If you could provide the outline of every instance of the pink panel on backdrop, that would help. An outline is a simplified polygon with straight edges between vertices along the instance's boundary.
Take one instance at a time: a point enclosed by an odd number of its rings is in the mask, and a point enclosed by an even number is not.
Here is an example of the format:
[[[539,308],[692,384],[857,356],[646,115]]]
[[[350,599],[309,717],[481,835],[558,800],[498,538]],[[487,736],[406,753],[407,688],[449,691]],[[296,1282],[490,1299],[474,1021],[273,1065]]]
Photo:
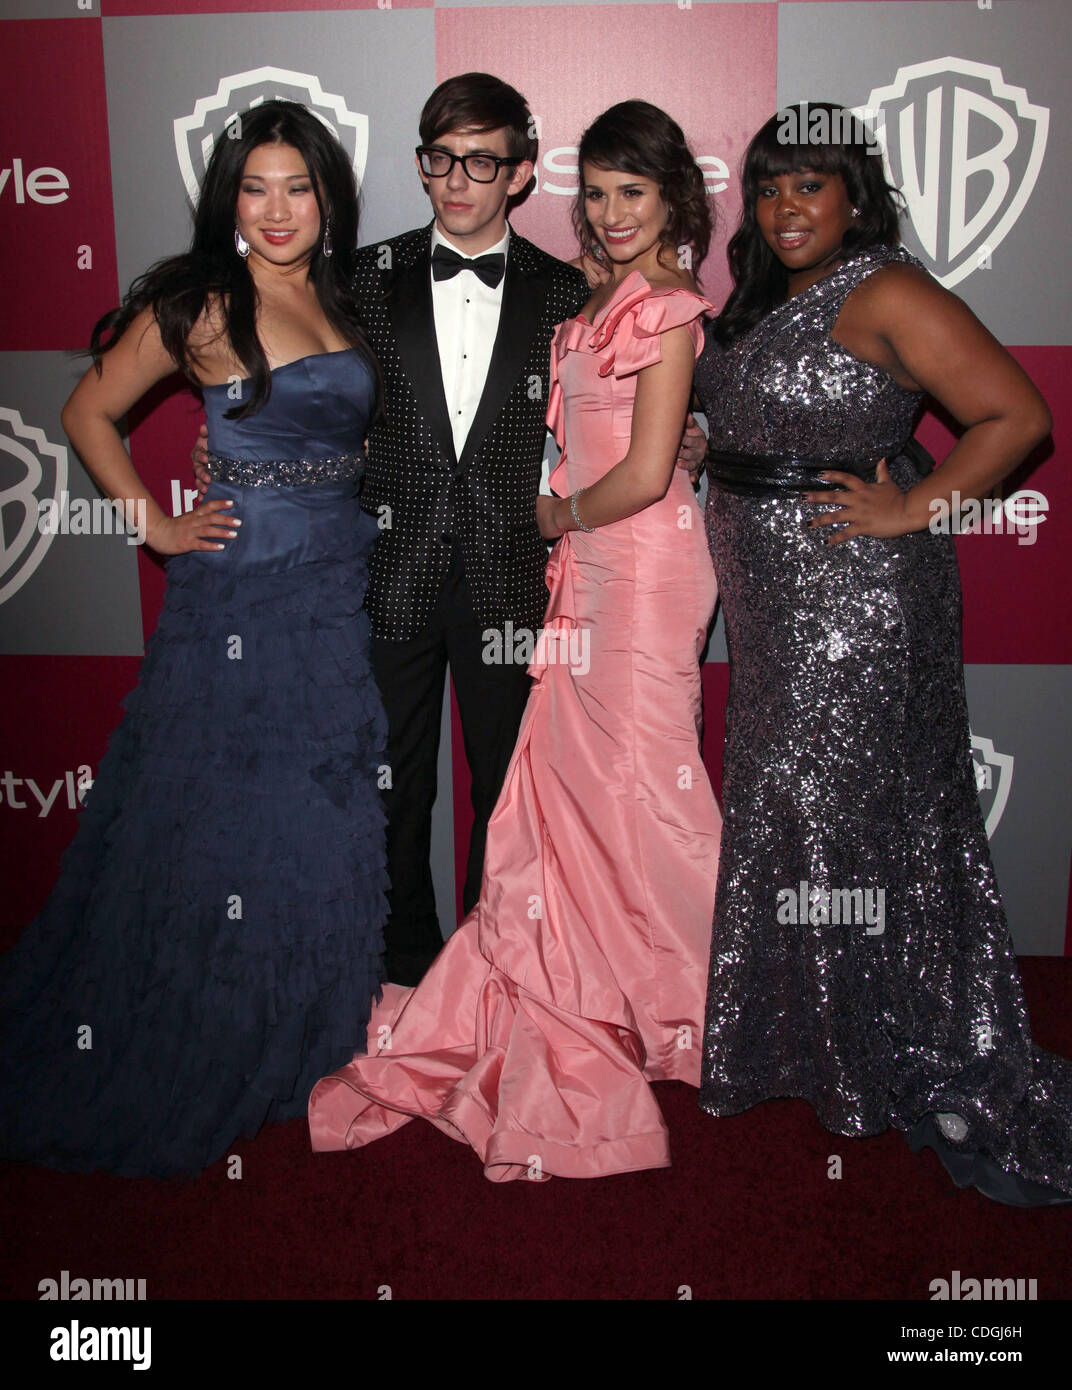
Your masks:
[[[40,910],[55,881],[61,854],[75,832],[78,768],[87,765],[95,772],[110,734],[121,718],[120,701],[136,683],[140,662],[138,658],[21,656],[0,658],[0,723],[5,731],[0,770],[0,880],[5,884],[0,907],[0,950],[14,943],[19,930]],[[25,779],[32,779],[38,790],[36,794]]]
[[[775,4],[696,4],[691,10],[665,3],[648,5],[539,6],[445,9],[436,11],[437,79],[472,70],[488,70],[519,88],[538,118],[541,151],[536,190],[512,217],[517,230],[548,251],[567,259],[577,253],[570,222],[571,195],[553,190],[577,188],[575,148],[583,128],[606,107],[627,98],[639,97],[664,108],[682,127],[699,160],[722,161],[727,173],[712,161],[709,182],[728,185],[714,196],[722,226],[702,270],[705,292],[719,303],[730,287],[723,249],[740,213],[737,168],[749,138],[776,108],[777,26]]]
[[[1072,348],[1027,346],[1009,349],[1045,396],[1054,417],[1053,436],[1005,486],[1006,495],[1023,488],[1040,492],[1046,500],[1046,520],[1034,531],[1034,544],[1024,544],[1014,533],[961,535],[956,542],[964,592],[964,660],[970,664],[1010,663],[1055,664],[1072,662],[1072,595],[1069,591],[1068,557],[1072,550],[1072,482],[1065,457],[1072,432],[1072,409],[1065,385],[1072,370]],[[940,460],[956,442],[946,425],[928,413],[918,432],[921,442]]]
[[[117,302],[116,261],[101,30],[99,21],[70,22],[57,20],[4,21],[5,74],[3,151],[0,155],[0,205],[5,233],[5,262],[8,272],[0,350],[83,348],[96,319]],[[79,269],[79,258],[92,263]]]

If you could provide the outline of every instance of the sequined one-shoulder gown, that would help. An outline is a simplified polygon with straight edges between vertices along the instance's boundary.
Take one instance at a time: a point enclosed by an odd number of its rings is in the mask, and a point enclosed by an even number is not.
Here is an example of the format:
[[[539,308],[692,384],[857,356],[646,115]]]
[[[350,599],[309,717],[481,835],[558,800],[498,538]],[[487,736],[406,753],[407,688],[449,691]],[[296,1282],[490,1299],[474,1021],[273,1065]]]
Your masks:
[[[770,1097],[804,1097],[829,1131],[870,1136],[892,1125],[908,1131],[928,1113],[960,1116],[969,1131],[953,1148],[988,1154],[1006,1172],[1072,1192],[1072,1063],[1035,1050],[976,792],[961,658],[961,593],[953,538],[924,531],[889,539],[861,537],[831,547],[804,522],[827,507],[801,501],[805,459],[869,477],[882,456],[904,490],[920,477],[909,458],[901,455],[921,399],[880,368],[859,360],[829,336],[849,292],[882,265],[913,260],[903,249],[880,248],[861,255],[780,306],[724,350],[710,337],[697,369],[697,388],[711,427],[711,481],[705,522],[725,616],[731,671],[724,765],[724,824],[707,1002],[701,1106],[712,1115],[732,1115]]]
[[[206,496],[233,498],[242,525],[224,549],[171,556],[164,605],[123,720],[112,736],[48,904],[0,963],[0,1156],[76,1171],[102,1169],[125,1175],[195,1174],[265,1123],[304,1114],[313,1083],[364,1044],[366,1019],[381,979],[386,880],[383,813],[376,784],[387,728],[370,667],[368,621],[361,607],[377,526],[358,505],[364,439],[374,400],[372,371],[353,349],[296,360],[273,371],[270,400],[243,421],[224,417],[235,403],[227,386],[204,389],[214,480]]]

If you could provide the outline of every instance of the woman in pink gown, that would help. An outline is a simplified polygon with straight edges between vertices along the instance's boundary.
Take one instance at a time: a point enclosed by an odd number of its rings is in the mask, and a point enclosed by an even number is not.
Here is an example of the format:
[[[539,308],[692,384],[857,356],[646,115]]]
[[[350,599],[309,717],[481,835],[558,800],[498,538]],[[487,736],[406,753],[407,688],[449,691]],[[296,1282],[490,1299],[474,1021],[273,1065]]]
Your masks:
[[[565,452],[550,482],[567,498],[540,498],[541,530],[558,538],[548,566],[549,606],[530,668],[534,682],[504,786],[489,824],[481,898],[416,988],[388,985],[368,1024],[368,1051],[315,1087],[309,1109],[313,1150],[356,1149],[419,1116],[476,1150],[489,1180],[589,1177],[670,1165],[667,1129],[649,1083],[669,1079],[700,1085],[701,1039],[721,817],[700,757],[700,658],[717,597],[700,514],[686,473],[673,468],[708,304],[680,266],[679,247],[688,242],[697,266],[707,248],[711,225],[701,176],[676,123],[647,103],[627,102],[606,112],[584,135],[577,224],[583,246],[611,272],[583,314],[559,326],[553,344],[548,423]]]

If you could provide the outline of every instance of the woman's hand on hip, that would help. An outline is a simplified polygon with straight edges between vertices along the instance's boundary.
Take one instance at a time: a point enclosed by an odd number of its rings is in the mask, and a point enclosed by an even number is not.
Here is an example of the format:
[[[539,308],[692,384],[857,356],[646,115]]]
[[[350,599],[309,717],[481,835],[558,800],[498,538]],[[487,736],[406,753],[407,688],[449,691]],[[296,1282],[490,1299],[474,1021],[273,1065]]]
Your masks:
[[[149,529],[146,539],[150,547],[162,555],[173,555],[197,551],[223,550],[225,540],[236,538],[238,531],[232,528],[241,526],[241,521],[230,513],[234,502],[227,499],[214,499],[202,503],[192,510],[175,517],[164,517]]]
[[[906,496],[891,477],[884,458],[876,466],[876,482],[868,483],[851,473],[829,470],[819,475],[823,480],[839,484],[844,491],[821,491],[806,494],[806,500],[811,503],[837,505],[838,510],[817,515],[807,522],[808,529],[841,525],[842,529],[826,537],[826,544],[837,544],[856,536],[893,537],[905,534],[915,528],[910,524]]]

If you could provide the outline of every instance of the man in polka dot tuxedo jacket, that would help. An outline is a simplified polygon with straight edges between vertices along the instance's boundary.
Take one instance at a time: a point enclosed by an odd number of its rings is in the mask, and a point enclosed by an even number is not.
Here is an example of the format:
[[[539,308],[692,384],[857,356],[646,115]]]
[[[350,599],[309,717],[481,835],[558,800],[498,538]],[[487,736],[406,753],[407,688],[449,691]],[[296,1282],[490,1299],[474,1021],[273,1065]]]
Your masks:
[[[585,276],[508,229],[508,204],[531,180],[536,153],[528,107],[518,92],[486,74],[467,74],[437,87],[421,115],[418,166],[436,215],[432,224],[356,252],[353,290],[383,376],[386,417],[370,430],[362,505],[382,526],[371,564],[366,606],[372,625],[372,659],[389,722],[388,865],[392,885],[385,957],[390,980],[415,985],[442,945],[429,860],[444,674],[448,664],[458,702],[472,781],[473,824],[463,898],[466,913],[478,899],[487,822],[501,788],[530,684],[524,663],[485,663],[485,630],[539,629],[546,608],[546,548],[534,516],[546,436],[545,420],[553,327],[579,312],[591,294]]]

